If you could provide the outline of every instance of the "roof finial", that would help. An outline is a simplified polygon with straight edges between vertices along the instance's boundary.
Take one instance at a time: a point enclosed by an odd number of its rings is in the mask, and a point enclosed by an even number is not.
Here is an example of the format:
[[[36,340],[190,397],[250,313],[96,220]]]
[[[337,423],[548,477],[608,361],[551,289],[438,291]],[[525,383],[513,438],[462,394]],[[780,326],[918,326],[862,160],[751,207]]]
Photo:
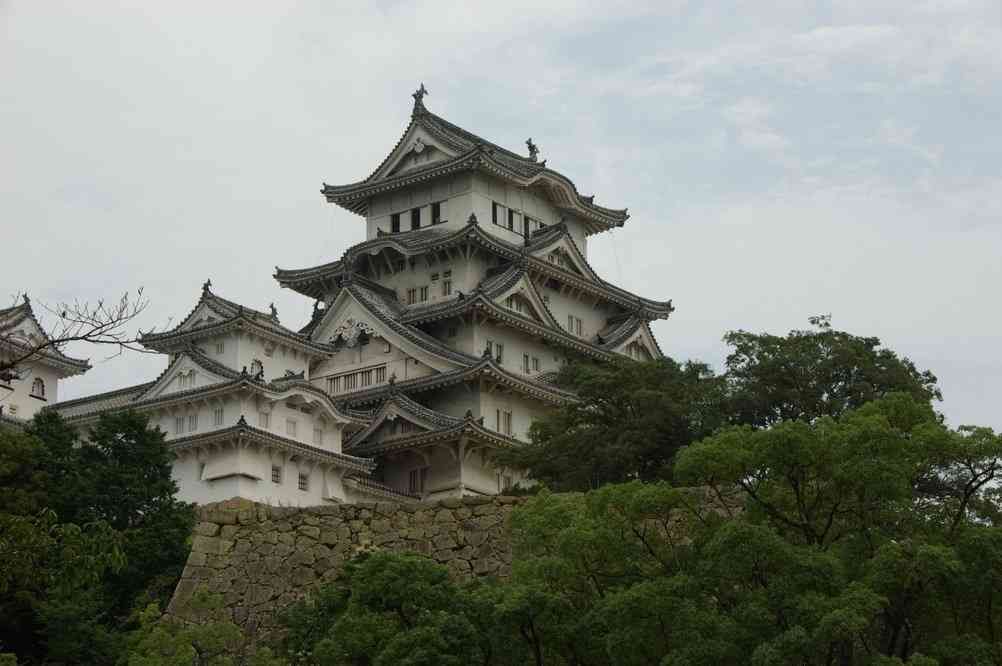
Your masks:
[[[424,110],[423,97],[428,94],[429,94],[422,81],[418,90],[415,91],[412,95],[415,101],[414,106],[414,113]]]
[[[270,310],[271,318],[277,322],[278,320],[278,312],[274,302],[271,302],[269,308],[270,306]]]
[[[29,296],[27,292],[26,292],[22,294],[23,301],[25,305],[30,305],[30,300]]]
[[[208,292],[210,289],[212,285],[211,279],[208,279],[203,283],[202,288],[203,292]]]
[[[537,157],[539,152],[538,146],[534,143],[531,137],[527,139],[526,144],[528,148],[530,160],[534,162],[537,161]]]
[[[477,217],[475,213],[471,213],[467,221],[468,226],[469,225],[477,225],[479,222]]]

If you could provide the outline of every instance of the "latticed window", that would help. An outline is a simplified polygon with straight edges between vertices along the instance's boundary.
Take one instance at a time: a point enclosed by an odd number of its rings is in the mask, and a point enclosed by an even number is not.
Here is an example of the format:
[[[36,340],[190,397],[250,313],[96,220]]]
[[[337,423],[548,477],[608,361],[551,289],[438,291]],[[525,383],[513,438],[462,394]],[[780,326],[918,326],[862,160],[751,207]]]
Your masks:
[[[174,428],[175,434],[180,434],[184,432],[185,428],[185,416],[175,416],[175,426]]]
[[[420,289],[420,302],[424,302],[428,300],[429,292],[429,286],[421,286]]]
[[[495,347],[496,351],[495,357],[498,364],[502,363],[504,356],[504,343],[497,343]]]
[[[408,489],[410,493],[419,495],[424,493],[426,485],[429,468],[427,467],[421,467],[410,471]]]
[[[222,425],[223,421],[224,411],[222,407],[214,408],[213,417],[213,424],[217,426]]]
[[[297,421],[293,419],[286,419],[286,434],[292,437],[295,437],[297,433]]]
[[[530,357],[528,353],[524,353],[523,356],[523,372],[528,375],[530,371]]]
[[[35,378],[32,383],[31,395],[37,398],[45,398],[45,384],[43,378]]]
[[[281,467],[272,464],[271,471],[271,479],[273,483],[277,484],[281,484],[282,480],[282,471]]]
[[[264,412],[259,412],[259,417],[258,421],[259,423],[259,427],[263,429],[270,429],[270,413]]]
[[[319,446],[323,444],[323,429],[320,427],[314,427],[313,432],[313,443]]]
[[[188,415],[188,431],[193,432],[197,430],[198,424],[198,416],[197,412]]]
[[[414,305],[417,301],[417,292],[416,288],[409,288],[407,291],[407,305]]]
[[[309,491],[309,477],[307,473],[300,472],[298,476],[298,486],[299,490],[304,491]]]
[[[382,366],[375,369],[375,380],[377,384],[385,383],[386,379],[386,367]]]
[[[452,292],[452,282],[451,278],[445,278],[442,282],[442,296],[450,296]]]

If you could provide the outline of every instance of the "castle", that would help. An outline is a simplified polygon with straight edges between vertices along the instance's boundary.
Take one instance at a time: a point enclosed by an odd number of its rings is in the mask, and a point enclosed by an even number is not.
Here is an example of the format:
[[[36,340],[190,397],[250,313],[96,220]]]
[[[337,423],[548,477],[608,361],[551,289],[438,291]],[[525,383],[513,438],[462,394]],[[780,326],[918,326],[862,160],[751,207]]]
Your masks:
[[[558,368],[572,358],[608,359],[620,354],[640,361],[662,356],[648,323],[670,316],[672,303],[645,299],[606,282],[587,263],[589,237],[625,224],[627,210],[602,207],[544,161],[530,138],[527,156],[506,150],[443,119],[426,109],[424,85],[415,94],[411,122],[374,173],[357,183],[323,186],[325,199],[366,219],[366,240],[346,250],[340,259],[315,267],[275,270],[277,283],[315,301],[311,320],[296,331],[281,324],[276,310],[259,311],[225,299],[206,282],[189,314],[172,330],[145,335],[142,344],[167,356],[167,368],[151,382],[50,406],[69,422],[84,430],[105,411],[140,410],[167,434],[181,499],[202,504],[237,497],[265,503],[307,506],[332,501],[433,499],[501,493],[522,479],[519,471],[497,466],[491,452],[525,442],[531,422],[551,407],[576,398],[551,382]]]

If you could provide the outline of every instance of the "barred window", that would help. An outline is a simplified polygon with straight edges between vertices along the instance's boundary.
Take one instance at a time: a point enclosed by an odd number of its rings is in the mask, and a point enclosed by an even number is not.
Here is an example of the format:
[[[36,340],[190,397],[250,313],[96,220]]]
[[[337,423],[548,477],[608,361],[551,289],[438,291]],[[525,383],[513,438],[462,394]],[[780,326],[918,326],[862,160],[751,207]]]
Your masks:
[[[224,415],[224,411],[222,407],[214,409],[213,416],[213,424],[217,426],[222,425]]]
[[[197,412],[188,415],[188,428],[189,432],[193,432],[197,430],[198,424],[198,416]]]
[[[319,446],[323,444],[323,427],[314,427],[313,432],[313,443]]]
[[[299,490],[304,491],[309,491],[309,477],[306,473],[300,472],[298,476],[298,486]]]
[[[272,464],[271,471],[271,479],[273,483],[277,484],[281,484],[282,480],[282,471],[281,467]]]
[[[270,413],[264,412],[259,412],[259,420],[258,418],[259,427],[266,430],[270,428]]]
[[[382,366],[375,369],[375,380],[377,384],[385,383],[386,379],[386,367]]]
[[[286,434],[294,438],[297,434],[297,421],[293,419],[286,419]]]

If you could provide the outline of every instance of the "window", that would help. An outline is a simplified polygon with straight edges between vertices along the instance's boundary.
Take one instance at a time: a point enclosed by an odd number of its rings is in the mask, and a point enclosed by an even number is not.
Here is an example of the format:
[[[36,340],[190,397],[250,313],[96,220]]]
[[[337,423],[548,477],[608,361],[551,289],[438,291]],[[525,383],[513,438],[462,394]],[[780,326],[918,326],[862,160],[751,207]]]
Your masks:
[[[451,278],[447,278],[442,281],[442,296],[450,296],[452,292],[452,282]]]
[[[300,472],[298,476],[298,486],[299,490],[304,491],[309,491],[309,477],[307,473]]]
[[[199,464],[199,471],[198,475],[200,480],[205,480],[205,476],[206,462],[205,464],[204,462]]]
[[[215,353],[218,355],[223,353],[224,351],[224,343],[223,341],[219,341],[215,343]]]
[[[442,222],[441,215],[441,202],[436,202],[431,204],[431,222],[433,225],[438,224]]]
[[[447,270],[443,271],[442,276],[445,280],[451,278],[452,274],[451,268],[450,270]]]
[[[396,233],[400,231],[400,213],[396,213],[391,215],[391,232]]]
[[[508,210],[507,223],[507,228],[512,231],[516,230],[515,229],[515,211],[509,208]]]
[[[185,428],[185,416],[175,416],[175,425],[174,430],[175,434],[180,434],[184,432]]]
[[[223,421],[224,411],[222,407],[214,408],[213,417],[213,424],[216,426],[222,425]]]
[[[421,286],[420,289],[420,302],[424,302],[428,300],[429,290],[429,286]]]
[[[583,327],[582,320],[579,318],[575,318],[576,329],[576,333],[578,336],[582,336]]]
[[[286,434],[292,437],[295,437],[297,433],[297,421],[293,419],[286,419]]]
[[[492,202],[492,222],[497,225],[500,224],[500,219],[499,221],[500,213],[500,206],[497,202]]]
[[[523,235],[527,237],[531,236],[530,229],[530,224],[533,220],[527,216],[523,216]]]
[[[340,392],[341,388],[341,377],[331,377],[327,379],[328,383],[328,393],[335,393]]]
[[[382,366],[375,369],[375,380],[377,384],[385,383],[386,379],[386,367]]]
[[[391,351],[391,346],[390,342],[386,341],[384,341],[384,347],[383,352],[386,353],[390,353]]]
[[[535,373],[540,371],[540,359],[537,357],[533,357],[532,360],[532,369]]]
[[[346,391],[350,390],[354,390],[357,386],[357,374],[351,374],[343,376],[344,382],[344,388]]]
[[[276,484],[282,484],[282,468],[276,465],[271,465],[271,481]]]
[[[45,386],[43,378],[35,378],[32,383],[31,396],[38,398],[45,399]]]
[[[502,434],[511,435],[512,415],[510,410],[496,409],[496,430]]]
[[[323,444],[323,431],[322,427],[314,427],[313,432],[313,444],[320,446]]]
[[[409,288],[407,291],[407,305],[414,305],[417,301],[417,292],[416,288]]]
[[[488,356],[492,356],[494,352],[493,349],[493,341],[489,339],[487,339],[485,347],[485,351]]]
[[[429,467],[422,467],[410,471],[409,476],[409,482],[408,489],[411,494],[423,494],[425,490]]]
[[[258,418],[259,427],[266,430],[270,428],[270,413],[264,412],[259,412],[259,420]]]
[[[372,385],[373,370],[365,370],[360,373],[361,377],[361,386],[364,387]]]
[[[457,336],[458,332],[458,331],[457,327],[449,327],[448,332],[448,337],[453,338]]]
[[[568,315],[567,320],[567,331],[573,333],[574,329],[574,318],[572,315]]]
[[[511,476],[497,473],[498,493],[512,490],[513,480]]]
[[[251,364],[250,370],[250,374],[255,377],[257,377],[263,373],[263,365],[261,361],[257,359],[254,359]]]
[[[420,208],[416,208],[411,210],[410,216],[411,226],[411,230],[414,230],[420,228]]]
[[[504,352],[504,345],[501,343],[497,343],[496,346],[496,356],[495,354],[496,362],[500,364],[503,362]]]
[[[197,412],[188,415],[188,431],[193,432],[197,430],[198,424],[198,416]]]
[[[430,278],[433,283],[439,279],[439,273],[432,273]]]
[[[528,353],[524,353],[523,356],[523,371],[526,375],[530,373],[530,357]]]

